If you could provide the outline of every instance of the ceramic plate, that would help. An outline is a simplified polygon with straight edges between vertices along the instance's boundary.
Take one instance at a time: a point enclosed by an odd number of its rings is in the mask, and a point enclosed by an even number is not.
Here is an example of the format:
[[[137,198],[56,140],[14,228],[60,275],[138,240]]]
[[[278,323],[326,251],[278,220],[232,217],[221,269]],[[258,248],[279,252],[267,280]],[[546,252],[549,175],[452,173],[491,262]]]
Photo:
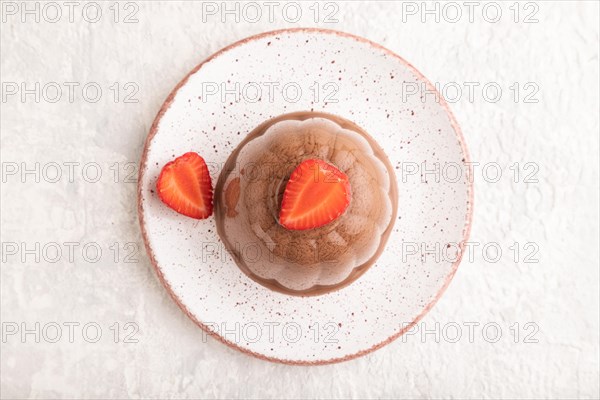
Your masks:
[[[298,364],[321,364],[347,360],[380,348],[401,335],[422,317],[440,297],[454,275],[460,260],[462,243],[467,239],[472,211],[472,189],[466,148],[458,124],[446,105],[423,75],[403,59],[375,43],[349,34],[319,29],[294,29],[266,33],[240,41],[218,52],[195,68],[169,95],[152,125],[141,161],[138,198],[141,226],[148,254],[161,280],[172,297],[189,317],[219,340],[244,352],[273,361]],[[399,192],[398,214],[385,251],[374,265],[355,282],[338,291],[319,296],[305,297],[291,296],[270,290],[253,281],[237,267],[216,232],[214,217],[200,221],[179,215],[161,203],[154,189],[163,164],[184,153],[195,150],[205,158],[215,184],[224,162],[246,135],[265,120],[286,113],[309,110],[320,111],[343,117],[356,123],[372,136],[385,151],[395,169]]]

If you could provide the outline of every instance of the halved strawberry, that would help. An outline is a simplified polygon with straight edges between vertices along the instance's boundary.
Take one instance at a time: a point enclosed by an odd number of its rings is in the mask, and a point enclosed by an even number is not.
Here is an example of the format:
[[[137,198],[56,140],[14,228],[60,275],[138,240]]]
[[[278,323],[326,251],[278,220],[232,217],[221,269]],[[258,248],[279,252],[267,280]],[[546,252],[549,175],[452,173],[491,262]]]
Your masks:
[[[162,170],[158,179],[157,184],[158,195],[164,203],[177,212],[190,217],[198,219],[203,219],[208,217],[212,214],[213,206],[212,200],[213,192],[210,175],[206,164],[203,158],[196,153],[192,152],[188,152],[165,165]]]
[[[304,230],[317,228],[325,225],[333,221],[345,212],[351,200],[350,184],[347,176],[332,165],[320,159],[308,159],[299,164],[291,175],[284,192],[279,218],[280,225],[291,230]]]

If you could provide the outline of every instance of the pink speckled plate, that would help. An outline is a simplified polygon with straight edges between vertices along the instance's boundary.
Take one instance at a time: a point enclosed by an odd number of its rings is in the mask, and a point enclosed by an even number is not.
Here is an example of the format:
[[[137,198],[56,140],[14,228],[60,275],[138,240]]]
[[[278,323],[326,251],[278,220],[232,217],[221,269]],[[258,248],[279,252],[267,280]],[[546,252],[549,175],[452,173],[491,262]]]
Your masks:
[[[435,91],[427,79],[400,57],[370,41],[344,33],[317,29],[294,29],[264,33],[238,42],[220,51],[194,69],[169,95],[154,122],[146,143],[141,163],[138,196],[141,227],[148,252],[158,275],[173,298],[190,318],[221,341],[242,351],[267,360],[298,364],[323,364],[351,359],[379,348],[398,337],[427,312],[441,295],[455,273],[460,259],[455,252],[443,252],[439,258],[425,252],[426,248],[459,248],[468,236],[472,211],[472,188],[468,166],[468,155],[459,127],[444,101],[425,91]],[[267,289],[246,276],[234,263],[217,234],[214,218],[198,221],[177,214],[162,204],[154,190],[161,167],[175,157],[189,151],[199,152],[210,166],[213,182],[217,181],[220,168],[245,135],[265,120],[286,113],[311,109],[345,117],[365,129],[382,147],[395,167],[399,193],[398,217],[385,250],[374,266],[355,282],[341,290],[321,296],[305,297],[290,296]],[[435,170],[436,166],[440,172],[421,175],[424,169]]]

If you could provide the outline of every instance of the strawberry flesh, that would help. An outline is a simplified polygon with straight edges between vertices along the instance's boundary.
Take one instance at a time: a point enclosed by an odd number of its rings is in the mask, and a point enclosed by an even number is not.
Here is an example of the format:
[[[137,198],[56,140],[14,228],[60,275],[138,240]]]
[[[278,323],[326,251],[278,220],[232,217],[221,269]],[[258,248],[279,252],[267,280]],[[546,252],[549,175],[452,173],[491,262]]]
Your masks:
[[[206,164],[203,158],[196,153],[189,152],[164,165],[157,182],[157,188],[160,199],[168,206],[179,213],[192,218],[201,219],[207,218],[212,214],[213,208],[213,192],[211,178]]]
[[[350,204],[351,196],[350,184],[347,176],[334,166],[320,159],[308,159],[299,164],[292,173],[286,186],[284,193],[279,216],[279,223],[288,230],[305,230],[318,228],[328,224],[342,215]]]

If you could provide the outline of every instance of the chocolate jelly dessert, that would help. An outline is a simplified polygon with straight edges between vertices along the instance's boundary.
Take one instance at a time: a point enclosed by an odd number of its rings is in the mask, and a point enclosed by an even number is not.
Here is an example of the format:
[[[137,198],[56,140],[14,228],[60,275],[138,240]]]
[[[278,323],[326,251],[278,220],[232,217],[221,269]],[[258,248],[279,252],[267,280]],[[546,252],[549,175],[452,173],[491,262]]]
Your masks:
[[[352,283],[374,264],[384,248],[395,221],[398,201],[395,175],[388,159],[376,142],[356,124],[337,116],[314,112],[295,112],[266,121],[249,134],[229,157],[219,177],[215,192],[215,214],[218,232],[226,247],[241,270],[254,280],[268,288],[289,294],[305,296],[328,293]],[[296,168],[307,161],[313,161],[333,166],[349,184],[348,202],[340,215],[334,215],[332,221],[312,229],[291,229],[280,220],[286,187],[291,185]],[[316,197],[312,201],[318,206],[320,201],[330,201]],[[311,205],[299,204],[305,208]]]

